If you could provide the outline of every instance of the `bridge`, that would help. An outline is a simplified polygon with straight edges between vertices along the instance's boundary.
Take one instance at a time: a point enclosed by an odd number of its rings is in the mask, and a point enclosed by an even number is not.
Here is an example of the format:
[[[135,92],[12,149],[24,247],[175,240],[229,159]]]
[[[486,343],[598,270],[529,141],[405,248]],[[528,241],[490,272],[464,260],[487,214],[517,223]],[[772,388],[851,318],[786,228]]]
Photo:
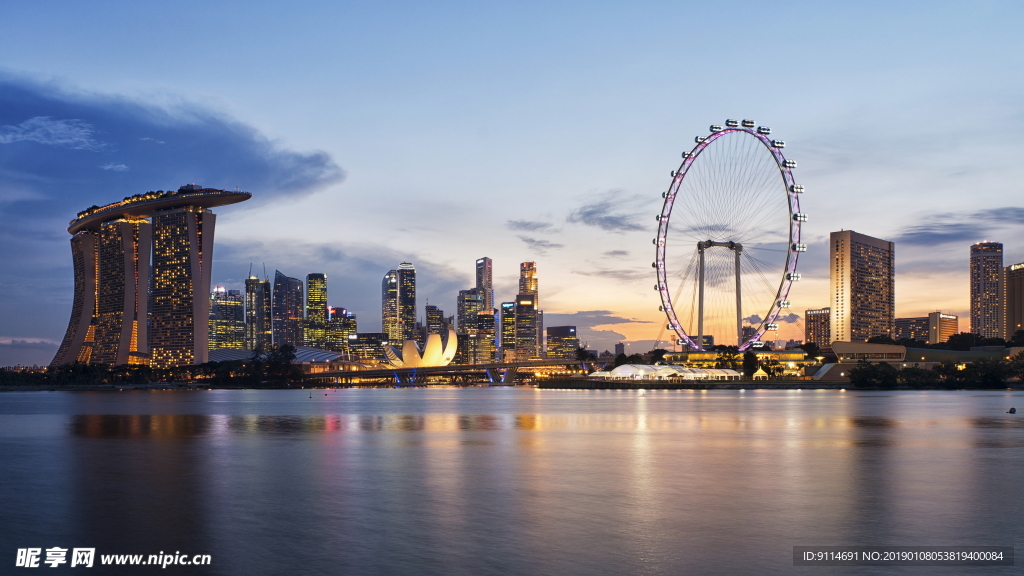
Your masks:
[[[312,373],[304,375],[306,380],[329,379],[336,383],[350,383],[354,380],[386,380],[401,385],[410,385],[425,384],[429,377],[467,378],[471,377],[491,383],[513,383],[516,375],[522,368],[552,367],[561,366],[583,370],[588,373],[605,367],[608,362],[569,360],[565,359],[553,360],[549,359],[517,362],[500,362],[484,364],[439,366],[412,368],[393,368],[362,370],[347,370]]]

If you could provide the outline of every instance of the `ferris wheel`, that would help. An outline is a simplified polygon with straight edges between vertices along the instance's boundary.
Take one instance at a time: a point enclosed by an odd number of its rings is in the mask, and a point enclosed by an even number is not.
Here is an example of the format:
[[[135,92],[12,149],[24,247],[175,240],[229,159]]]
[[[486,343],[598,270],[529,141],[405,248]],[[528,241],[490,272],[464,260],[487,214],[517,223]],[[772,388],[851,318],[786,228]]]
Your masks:
[[[788,297],[793,282],[801,279],[796,270],[798,255],[807,249],[801,241],[801,224],[807,220],[798,203],[804,187],[796,184],[792,172],[797,163],[784,157],[785,142],[770,138],[771,130],[751,120],[727,120],[724,126],[712,125],[708,136],[696,136],[694,149],[683,153],[679,168],[671,172],[671,185],[662,195],[665,203],[657,219],[659,223],[656,245],[657,288],[670,329],[678,335],[677,343],[691,350],[704,350],[711,344],[737,345],[740,351],[763,345],[761,339],[767,332],[778,330],[777,320],[791,306]]]

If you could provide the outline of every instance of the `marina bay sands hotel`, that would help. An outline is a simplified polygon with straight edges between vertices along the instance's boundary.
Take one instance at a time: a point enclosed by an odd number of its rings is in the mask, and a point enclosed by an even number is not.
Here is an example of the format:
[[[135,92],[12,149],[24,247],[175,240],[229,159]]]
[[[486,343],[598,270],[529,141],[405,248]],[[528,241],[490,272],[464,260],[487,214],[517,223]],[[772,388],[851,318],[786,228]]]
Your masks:
[[[75,283],[73,308],[67,332],[51,365],[74,363],[147,364],[160,368],[206,362],[208,358],[208,319],[216,216],[209,209],[250,199],[251,193],[205,188],[192,183],[174,191],[140,194],[102,207],[94,206],[78,214],[68,228],[71,238]]]

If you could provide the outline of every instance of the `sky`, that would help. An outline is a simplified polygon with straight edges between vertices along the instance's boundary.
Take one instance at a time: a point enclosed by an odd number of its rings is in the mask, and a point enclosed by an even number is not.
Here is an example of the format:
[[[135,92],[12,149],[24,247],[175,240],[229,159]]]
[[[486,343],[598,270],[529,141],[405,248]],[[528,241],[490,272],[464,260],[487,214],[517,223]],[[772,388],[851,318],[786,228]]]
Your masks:
[[[79,210],[145,191],[175,189],[185,183],[253,192],[251,201],[218,209],[213,283],[239,289],[249,272],[328,273],[329,303],[357,313],[360,331],[380,330],[380,278],[404,260],[417,266],[420,315],[427,301],[454,315],[457,290],[472,287],[474,260],[492,257],[497,301],[514,297],[520,261],[536,261],[546,326],[577,324],[583,341],[599,351],[625,340],[631,351],[644,351],[666,336],[651,264],[661,195],[693,138],[729,118],[754,118],[786,142],[786,156],[797,160],[807,246],[790,299],[796,315],[780,327],[780,336],[801,339],[803,310],[828,305],[828,232],[847,228],[896,242],[896,316],[916,316],[937,310],[960,315],[961,330],[968,329],[968,245],[984,240],[1004,242],[1006,265],[1024,260],[1024,162],[1023,5],[1015,2],[586,2],[180,2],[174,3],[5,1],[0,38],[0,287],[0,365],[48,363],[67,328],[74,288],[67,223]]]

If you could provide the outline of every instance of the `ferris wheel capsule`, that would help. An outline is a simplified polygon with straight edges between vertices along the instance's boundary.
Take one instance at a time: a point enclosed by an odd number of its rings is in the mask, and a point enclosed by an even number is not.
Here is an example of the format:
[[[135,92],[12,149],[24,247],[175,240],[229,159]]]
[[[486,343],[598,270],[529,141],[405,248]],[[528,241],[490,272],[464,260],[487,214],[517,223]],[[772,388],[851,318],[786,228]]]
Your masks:
[[[696,136],[695,139],[694,139],[697,144],[704,142],[706,139],[706,137],[702,136]]]
[[[790,191],[794,193],[803,193],[805,188],[801,185],[793,185],[791,186],[790,187]]]
[[[769,135],[771,132],[771,128],[766,126],[759,126],[757,129],[757,133],[760,134],[765,135]]]
[[[787,160],[782,164],[787,168],[796,168],[798,163],[794,160]]]
[[[727,127],[734,128],[739,126],[739,122],[733,119],[729,119],[724,122]]]
[[[714,133],[716,132],[720,132],[723,130],[722,126],[716,125],[711,125],[709,128],[710,132]]]
[[[756,122],[752,120],[746,120],[746,119],[742,121],[742,126],[746,128],[753,128],[756,124]]]

